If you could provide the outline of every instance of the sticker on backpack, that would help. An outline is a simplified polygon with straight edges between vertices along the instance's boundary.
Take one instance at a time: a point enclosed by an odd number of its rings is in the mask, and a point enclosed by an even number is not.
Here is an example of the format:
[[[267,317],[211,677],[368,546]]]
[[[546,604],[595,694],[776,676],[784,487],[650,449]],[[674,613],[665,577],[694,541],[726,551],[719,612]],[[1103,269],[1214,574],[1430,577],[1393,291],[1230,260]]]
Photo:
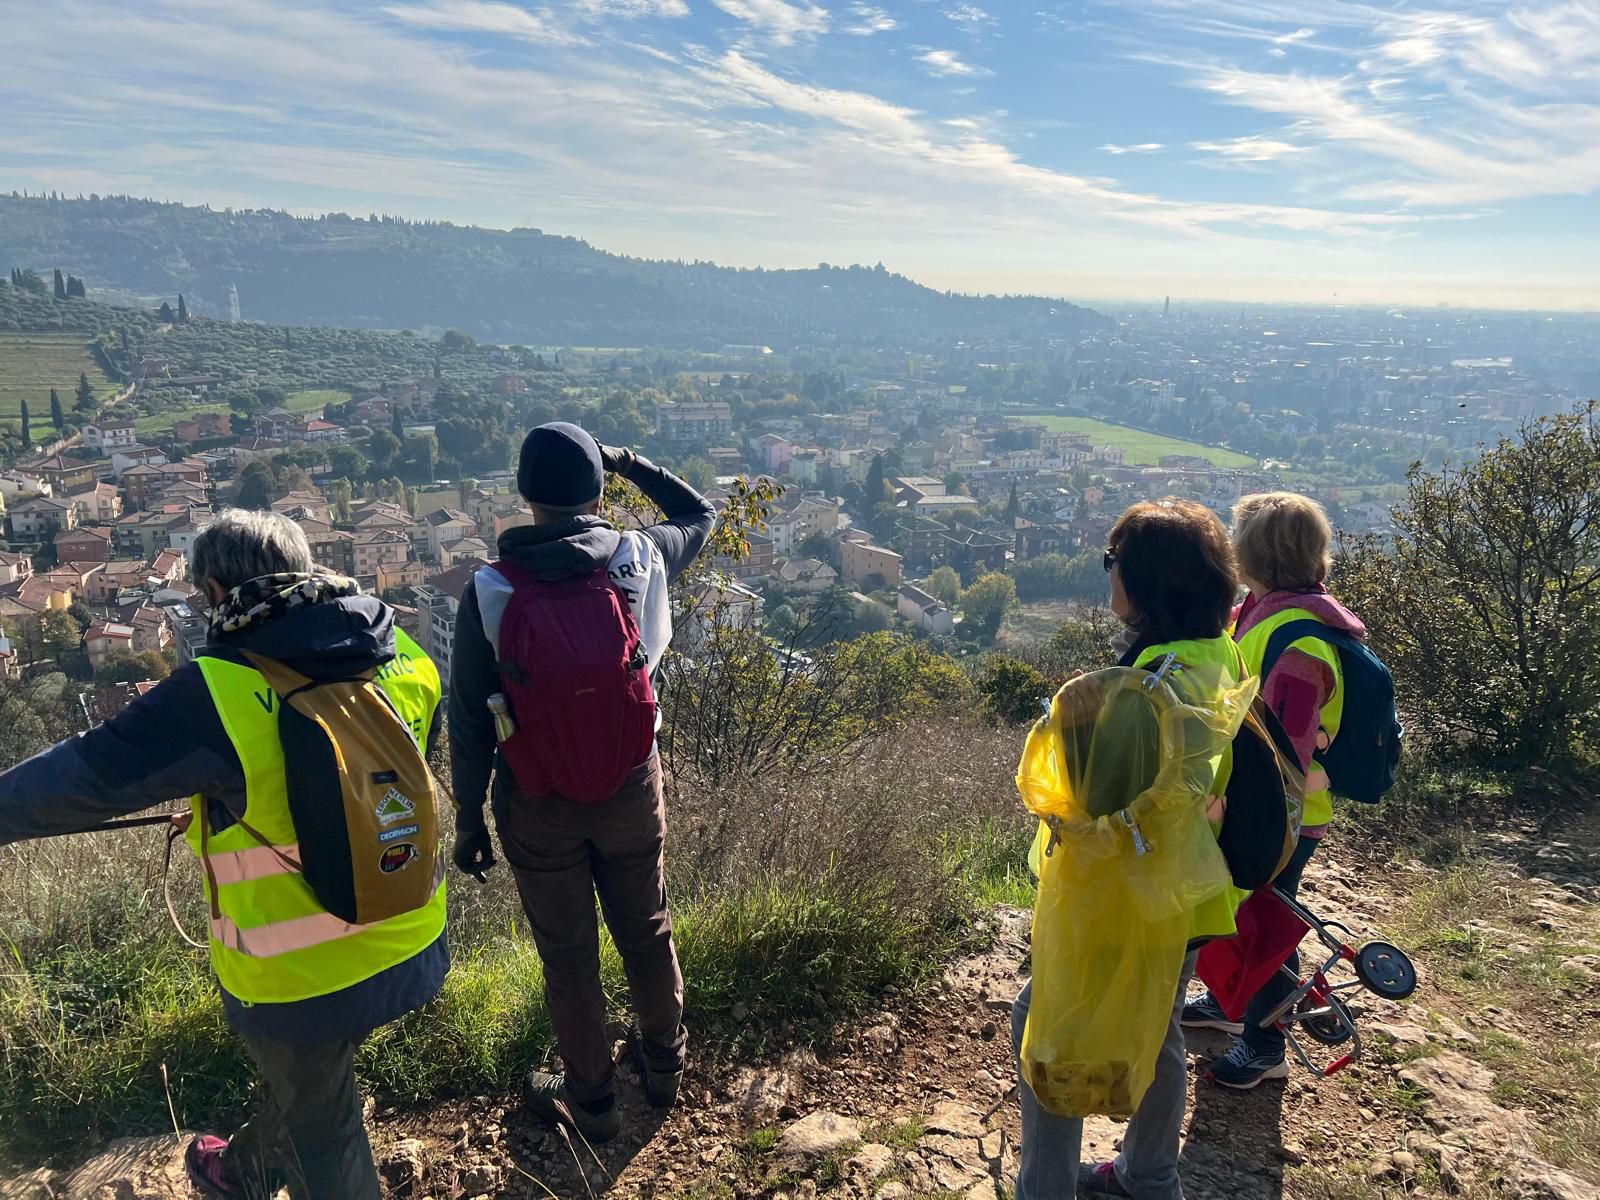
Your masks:
[[[376,815],[380,824],[387,825],[399,820],[405,820],[415,817],[416,806],[414,802],[392,786],[380,801],[376,809]]]
[[[407,842],[392,846],[385,850],[379,859],[379,869],[386,874],[392,874],[405,868],[418,858],[419,852],[415,844]]]

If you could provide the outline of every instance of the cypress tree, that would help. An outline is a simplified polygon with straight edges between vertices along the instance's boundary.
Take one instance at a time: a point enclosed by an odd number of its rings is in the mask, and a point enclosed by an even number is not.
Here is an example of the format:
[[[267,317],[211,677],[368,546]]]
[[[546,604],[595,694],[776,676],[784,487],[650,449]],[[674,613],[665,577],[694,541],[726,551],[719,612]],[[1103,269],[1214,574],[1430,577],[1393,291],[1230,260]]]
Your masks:
[[[164,300],[158,311],[158,318],[164,323],[170,324],[174,322],[175,318],[171,305]]]
[[[54,295],[57,300],[64,300],[66,297],[65,281],[61,269],[57,268],[54,271],[53,281]]]
[[[75,395],[75,407],[77,411],[85,413],[93,412],[95,405],[95,396],[93,388],[87,379],[86,374],[81,372]]]
[[[188,321],[188,313],[184,296],[180,293],[178,299],[177,320],[180,324]]]
[[[55,388],[50,388],[50,402],[52,422],[58,434],[65,433],[65,417],[59,394]]]
[[[32,448],[33,444],[30,426],[30,412],[27,400],[22,400],[20,410],[22,444],[25,450]]]
[[[1007,522],[1014,525],[1015,520],[1020,514],[1020,504],[1017,484],[1013,481],[1005,513]]]

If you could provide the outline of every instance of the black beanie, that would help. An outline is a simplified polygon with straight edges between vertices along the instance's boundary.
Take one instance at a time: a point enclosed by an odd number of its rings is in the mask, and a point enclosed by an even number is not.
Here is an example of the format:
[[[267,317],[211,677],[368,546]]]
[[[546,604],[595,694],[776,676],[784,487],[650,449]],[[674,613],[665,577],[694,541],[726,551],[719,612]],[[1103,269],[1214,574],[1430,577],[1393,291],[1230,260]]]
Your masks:
[[[578,425],[556,421],[530,430],[521,448],[517,473],[518,491],[528,503],[557,509],[578,508],[598,499],[604,487],[604,469],[597,441]]]

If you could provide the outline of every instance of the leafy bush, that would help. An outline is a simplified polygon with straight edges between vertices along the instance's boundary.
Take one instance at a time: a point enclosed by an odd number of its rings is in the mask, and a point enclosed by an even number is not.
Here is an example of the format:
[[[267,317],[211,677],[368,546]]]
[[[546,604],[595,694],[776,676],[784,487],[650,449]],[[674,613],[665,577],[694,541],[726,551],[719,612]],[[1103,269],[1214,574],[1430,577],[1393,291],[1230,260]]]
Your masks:
[[[1569,759],[1594,750],[1593,723],[1600,715],[1600,411],[1593,402],[1577,411],[1524,424],[1517,439],[1503,438],[1473,461],[1432,474],[1412,468],[1406,501],[1394,511],[1399,532],[1386,543],[1374,538],[1347,540],[1340,548],[1332,586],[1368,622],[1374,647],[1395,673],[1397,695],[1412,725],[1441,750],[1510,766]]]
[[[978,686],[985,712],[1000,724],[1019,725],[1033,722],[1041,716],[1052,692],[1050,680],[1026,662],[1003,655],[994,655],[987,659],[983,666]]]
[[[988,641],[993,639],[1008,613],[1017,603],[1016,583],[1011,577],[999,572],[992,572],[982,576],[961,594],[960,606],[965,619],[965,630],[973,638]]]

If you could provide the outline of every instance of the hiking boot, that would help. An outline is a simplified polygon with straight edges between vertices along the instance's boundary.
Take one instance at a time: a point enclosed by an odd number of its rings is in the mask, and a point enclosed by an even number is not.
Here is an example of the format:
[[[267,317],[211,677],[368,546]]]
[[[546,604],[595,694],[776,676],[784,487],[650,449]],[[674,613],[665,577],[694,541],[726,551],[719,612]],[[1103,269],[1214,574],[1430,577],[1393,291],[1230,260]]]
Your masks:
[[[1275,1052],[1257,1050],[1238,1039],[1223,1058],[1212,1061],[1207,1073],[1218,1084],[1240,1090],[1251,1090],[1266,1080],[1287,1078],[1290,1072],[1283,1049]]]
[[[185,1151],[184,1163],[189,1182],[208,1200],[230,1200],[244,1195],[244,1191],[232,1182],[224,1164],[224,1158],[229,1143],[218,1135],[199,1135],[191,1141]]]
[[[1216,1029],[1236,1036],[1242,1033],[1244,1027],[1242,1022],[1230,1020],[1208,991],[1185,1003],[1179,1023],[1185,1028],[1206,1029]]]
[[[1080,1164],[1078,1174],[1077,1191],[1080,1196],[1093,1197],[1102,1197],[1131,1198],[1131,1193],[1127,1191],[1116,1175],[1113,1161],[1094,1164]]]
[[[523,1098],[528,1111],[539,1118],[575,1129],[591,1144],[599,1144],[610,1140],[621,1132],[621,1116],[613,1096],[585,1103],[577,1102],[568,1091],[563,1077],[533,1070],[524,1081]]]
[[[639,1073],[647,1097],[652,1106],[659,1108],[670,1108],[675,1104],[683,1074],[681,1065],[675,1070],[662,1070],[651,1065],[646,1051],[642,1033],[637,1026],[632,1026],[628,1034],[628,1051]]]

